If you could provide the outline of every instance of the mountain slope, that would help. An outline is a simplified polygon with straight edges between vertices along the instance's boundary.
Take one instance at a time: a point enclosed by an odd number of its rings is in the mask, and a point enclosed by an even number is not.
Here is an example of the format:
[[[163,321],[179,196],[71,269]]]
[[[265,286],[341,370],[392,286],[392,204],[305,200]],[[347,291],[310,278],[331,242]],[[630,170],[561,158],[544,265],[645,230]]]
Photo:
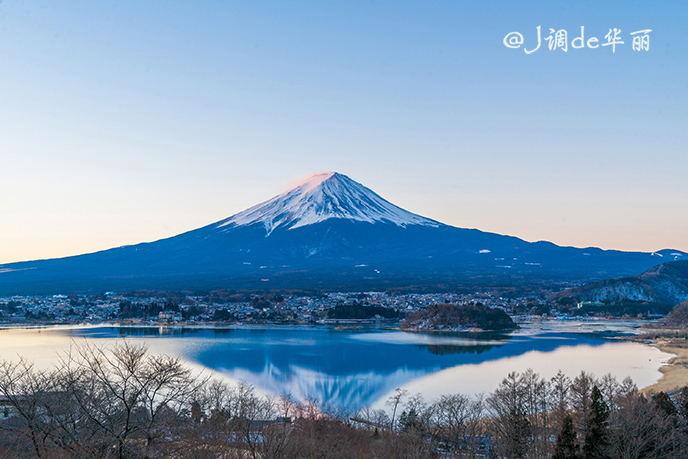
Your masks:
[[[616,305],[631,303],[643,303],[670,306],[675,305],[683,301],[688,301],[688,261],[676,261],[657,266],[637,276],[614,279],[594,282],[584,286],[563,292],[560,296],[574,298],[580,301],[585,301]]]
[[[668,259],[685,257],[682,252],[665,250],[655,254],[561,247],[548,242],[530,243],[514,237],[449,226],[407,211],[387,201],[369,189],[341,174],[327,173],[314,176],[272,199],[225,219],[171,238],[71,257],[0,265],[0,293],[48,293],[90,290],[155,288],[168,289],[197,288],[330,288],[367,289],[401,285],[553,278],[594,279],[635,274]]]

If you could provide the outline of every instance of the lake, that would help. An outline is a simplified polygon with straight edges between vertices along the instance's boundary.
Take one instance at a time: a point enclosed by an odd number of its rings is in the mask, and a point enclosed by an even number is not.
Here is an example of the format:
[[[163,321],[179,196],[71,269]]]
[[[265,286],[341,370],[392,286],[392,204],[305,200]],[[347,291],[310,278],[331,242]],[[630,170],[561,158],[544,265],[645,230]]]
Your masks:
[[[177,355],[193,368],[232,381],[246,381],[264,393],[275,395],[289,393],[299,400],[316,400],[324,409],[349,412],[366,407],[383,408],[387,399],[398,386],[419,394],[430,400],[447,393],[477,394],[492,391],[507,373],[530,368],[549,378],[560,369],[572,377],[584,370],[599,376],[610,373],[620,379],[629,376],[641,387],[651,384],[662,376],[658,370],[671,356],[647,345],[617,339],[635,331],[639,322],[609,321],[590,322],[548,321],[522,324],[522,329],[510,334],[421,334],[375,328],[341,329],[326,327],[278,326],[228,328],[91,326],[87,327],[54,327],[35,329],[16,328],[0,330],[0,359],[15,359],[22,356],[42,367],[52,366],[58,354],[83,341],[109,347],[123,339],[146,343],[152,351]]]

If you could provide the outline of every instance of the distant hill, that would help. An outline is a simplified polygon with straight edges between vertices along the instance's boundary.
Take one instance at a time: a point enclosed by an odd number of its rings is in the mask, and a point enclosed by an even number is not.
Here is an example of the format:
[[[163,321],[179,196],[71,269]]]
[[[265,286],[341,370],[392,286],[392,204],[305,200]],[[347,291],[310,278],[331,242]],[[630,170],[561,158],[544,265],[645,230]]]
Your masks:
[[[557,301],[561,304],[572,304],[577,302],[591,308],[622,307],[632,310],[634,306],[638,311],[652,309],[661,312],[667,312],[677,304],[688,300],[688,261],[676,261],[659,265],[644,272],[638,276],[619,278],[589,283],[581,287],[565,290],[558,295]]]
[[[676,305],[669,314],[663,319],[661,323],[663,326],[675,328],[688,328],[688,301]]]
[[[479,304],[456,305],[452,304],[435,304],[409,315],[401,324],[402,328],[411,330],[448,331],[466,329],[479,329],[487,331],[506,331],[518,328],[510,316],[500,309],[492,308]]]

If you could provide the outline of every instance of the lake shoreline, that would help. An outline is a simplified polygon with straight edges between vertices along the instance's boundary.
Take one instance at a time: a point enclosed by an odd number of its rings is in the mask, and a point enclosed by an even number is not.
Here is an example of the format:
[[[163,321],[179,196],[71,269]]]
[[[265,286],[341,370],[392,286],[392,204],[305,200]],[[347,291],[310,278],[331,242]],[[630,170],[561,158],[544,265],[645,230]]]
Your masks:
[[[610,373],[619,380],[630,376],[639,387],[652,387],[669,377],[661,370],[676,353],[653,345],[649,336],[631,335],[643,324],[624,322],[617,323],[538,321],[523,324],[520,330],[499,336],[488,333],[451,333],[436,331],[401,331],[387,324],[384,328],[375,327],[319,325],[175,324],[162,325],[112,323],[108,324],[53,325],[27,328],[26,324],[0,330],[0,349],[7,360],[19,355],[35,360],[39,367],[49,367],[55,362],[49,357],[60,350],[67,352],[75,342],[86,340],[96,345],[111,346],[124,339],[149,346],[153,352],[181,357],[195,367],[221,373],[234,381],[246,381],[268,392],[288,391],[319,399],[349,405],[353,399],[359,407],[372,406],[396,387],[406,387],[427,397],[433,397],[456,391],[475,395],[495,386],[509,372],[531,369],[547,378],[553,376],[553,361],[572,378],[582,371],[599,376]],[[679,374],[677,386],[688,374]],[[335,388],[325,395],[321,388]],[[593,348],[597,359],[588,358]],[[685,358],[688,363],[688,345]]]
[[[669,338],[652,338],[650,341],[644,340],[649,345],[674,356],[668,360],[666,364],[660,367],[659,370],[662,375],[656,383],[642,388],[641,392],[652,394],[659,392],[674,392],[688,386],[688,343],[685,339]]]

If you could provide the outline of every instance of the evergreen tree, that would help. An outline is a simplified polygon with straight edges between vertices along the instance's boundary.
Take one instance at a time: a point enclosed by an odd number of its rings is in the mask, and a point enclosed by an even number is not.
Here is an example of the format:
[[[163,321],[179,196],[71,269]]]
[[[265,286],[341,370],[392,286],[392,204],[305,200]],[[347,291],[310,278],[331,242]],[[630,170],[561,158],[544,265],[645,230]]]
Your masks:
[[[573,423],[573,420],[570,415],[566,415],[563,420],[562,428],[557,438],[555,450],[553,457],[553,459],[575,459],[579,456],[577,455],[576,434]]]
[[[664,392],[662,391],[652,396],[652,400],[662,413],[667,416],[672,416],[677,414],[677,410],[674,404],[669,396]]]
[[[688,421],[688,387],[683,387],[679,393],[678,398],[678,403],[679,413]]]
[[[607,450],[609,443],[609,433],[608,428],[609,408],[605,402],[601,393],[597,386],[594,386],[591,393],[591,398],[590,415],[583,447],[583,453],[586,458],[604,458],[608,457]]]
[[[191,408],[190,412],[192,421],[197,424],[201,423],[203,419],[203,413],[202,408],[199,402],[194,400],[191,404]]]
[[[399,418],[399,422],[400,430],[404,432],[420,431],[422,426],[417,411],[412,407],[407,411],[403,411]]]

